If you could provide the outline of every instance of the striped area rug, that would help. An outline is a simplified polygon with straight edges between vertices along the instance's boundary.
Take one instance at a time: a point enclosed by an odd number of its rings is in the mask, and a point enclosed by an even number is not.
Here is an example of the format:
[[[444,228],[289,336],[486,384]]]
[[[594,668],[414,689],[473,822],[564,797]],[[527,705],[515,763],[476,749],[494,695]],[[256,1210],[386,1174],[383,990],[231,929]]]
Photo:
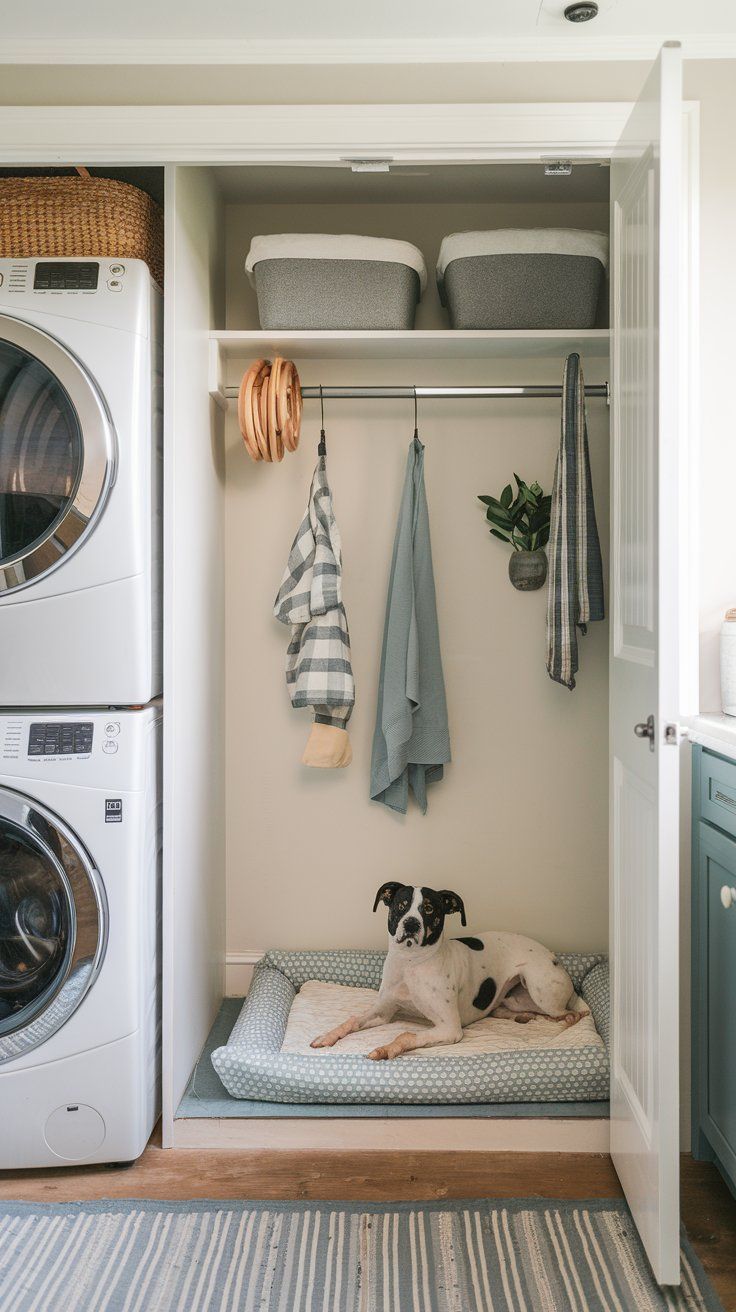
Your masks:
[[[723,1312],[686,1238],[682,1241],[682,1287],[663,1291],[654,1284],[628,1211],[620,1201],[567,1202],[529,1199],[385,1205],[325,1203],[172,1202],[110,1201],[50,1205],[15,1203],[0,1205],[0,1309],[4,1312],[230,1312],[597,1312],[652,1312],[664,1309]]]

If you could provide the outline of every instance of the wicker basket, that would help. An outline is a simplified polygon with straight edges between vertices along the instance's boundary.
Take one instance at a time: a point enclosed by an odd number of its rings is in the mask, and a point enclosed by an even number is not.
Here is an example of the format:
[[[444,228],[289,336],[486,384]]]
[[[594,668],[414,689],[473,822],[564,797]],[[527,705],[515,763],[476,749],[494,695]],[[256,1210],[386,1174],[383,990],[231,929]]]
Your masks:
[[[150,196],[131,184],[115,180],[85,176],[57,177],[0,177],[0,256],[14,258],[43,257],[88,257],[137,258],[146,261],[155,280],[163,285],[163,213]]]

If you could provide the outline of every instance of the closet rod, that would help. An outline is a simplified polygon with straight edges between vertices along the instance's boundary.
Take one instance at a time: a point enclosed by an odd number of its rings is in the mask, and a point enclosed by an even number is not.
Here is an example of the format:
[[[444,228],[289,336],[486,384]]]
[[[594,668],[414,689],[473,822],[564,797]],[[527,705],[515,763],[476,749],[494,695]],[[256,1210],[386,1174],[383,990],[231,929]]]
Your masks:
[[[562,385],[545,385],[487,386],[410,386],[322,386],[308,386],[301,389],[302,398],[306,400],[319,399],[321,395],[325,400],[358,398],[369,399],[423,398],[431,399],[438,398],[562,398]],[[585,397],[596,397],[610,401],[610,388],[607,382],[585,386]],[[224,389],[227,398],[237,398],[239,391],[238,387],[228,387]]]

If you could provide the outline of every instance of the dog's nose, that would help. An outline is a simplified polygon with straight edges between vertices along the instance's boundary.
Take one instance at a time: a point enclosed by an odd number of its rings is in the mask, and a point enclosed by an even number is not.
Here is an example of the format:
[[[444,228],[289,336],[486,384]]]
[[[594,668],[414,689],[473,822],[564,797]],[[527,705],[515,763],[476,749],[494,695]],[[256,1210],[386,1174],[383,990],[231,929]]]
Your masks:
[[[403,923],[403,931],[405,937],[416,935],[420,929],[420,921],[414,917],[407,917]]]

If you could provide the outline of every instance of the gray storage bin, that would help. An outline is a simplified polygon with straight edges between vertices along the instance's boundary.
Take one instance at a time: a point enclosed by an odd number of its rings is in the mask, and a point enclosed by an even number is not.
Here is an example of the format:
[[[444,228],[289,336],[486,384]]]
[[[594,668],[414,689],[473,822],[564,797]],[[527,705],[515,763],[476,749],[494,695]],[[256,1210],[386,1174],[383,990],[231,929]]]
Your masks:
[[[254,238],[246,262],[246,271],[256,289],[261,328],[272,330],[402,330],[413,328],[417,303],[426,284],[426,268],[420,251],[409,243],[387,239],[342,235],[281,234]]]
[[[561,229],[501,229],[493,231],[454,234],[443,239],[437,269],[440,298],[448,309],[452,328],[499,330],[594,327],[607,264],[608,240],[604,233]]]

